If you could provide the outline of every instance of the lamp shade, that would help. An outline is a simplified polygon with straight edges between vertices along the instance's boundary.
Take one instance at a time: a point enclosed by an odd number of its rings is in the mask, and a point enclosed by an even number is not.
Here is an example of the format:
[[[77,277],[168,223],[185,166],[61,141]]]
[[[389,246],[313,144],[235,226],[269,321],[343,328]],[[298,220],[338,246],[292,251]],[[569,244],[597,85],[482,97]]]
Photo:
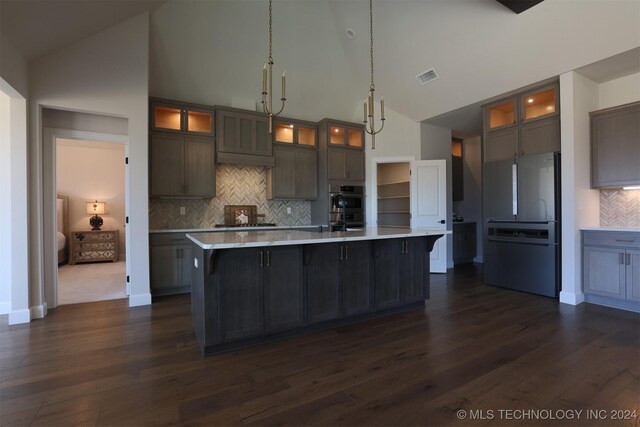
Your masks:
[[[87,202],[86,205],[86,213],[89,215],[101,215],[105,213],[106,203],[104,202],[100,202],[94,201],[96,202]]]

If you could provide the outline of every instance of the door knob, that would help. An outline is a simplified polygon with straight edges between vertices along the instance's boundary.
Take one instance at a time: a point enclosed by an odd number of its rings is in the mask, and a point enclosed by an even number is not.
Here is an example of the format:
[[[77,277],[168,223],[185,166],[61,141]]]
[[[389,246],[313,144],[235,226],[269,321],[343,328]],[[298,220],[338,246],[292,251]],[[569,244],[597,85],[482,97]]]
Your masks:
[[[439,222],[440,224],[444,224],[447,222],[444,220],[440,220]]]

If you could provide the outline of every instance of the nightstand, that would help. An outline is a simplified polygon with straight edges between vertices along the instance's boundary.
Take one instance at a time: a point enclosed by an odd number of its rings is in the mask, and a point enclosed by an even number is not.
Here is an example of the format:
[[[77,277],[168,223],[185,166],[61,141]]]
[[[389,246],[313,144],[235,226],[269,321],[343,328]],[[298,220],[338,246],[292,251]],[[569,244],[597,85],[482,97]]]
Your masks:
[[[107,261],[118,262],[118,246],[119,230],[100,230],[98,231],[74,231],[70,233],[70,251],[69,264],[74,264],[84,262]]]

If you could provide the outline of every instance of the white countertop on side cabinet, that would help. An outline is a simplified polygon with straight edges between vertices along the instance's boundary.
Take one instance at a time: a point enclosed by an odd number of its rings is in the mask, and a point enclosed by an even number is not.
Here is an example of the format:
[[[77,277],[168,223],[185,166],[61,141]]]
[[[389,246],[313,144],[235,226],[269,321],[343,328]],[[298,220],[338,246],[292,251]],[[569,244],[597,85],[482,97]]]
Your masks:
[[[581,227],[581,230],[586,231],[593,231],[614,232],[627,232],[640,233],[640,226],[636,226],[614,227],[600,226],[598,227]]]
[[[352,241],[434,236],[439,235],[451,234],[451,230],[444,230],[429,228],[405,228],[371,227],[356,231],[317,232],[297,230],[287,230],[263,232],[259,231],[235,231],[187,234],[188,238],[203,249],[222,249],[255,247],[326,243]]]

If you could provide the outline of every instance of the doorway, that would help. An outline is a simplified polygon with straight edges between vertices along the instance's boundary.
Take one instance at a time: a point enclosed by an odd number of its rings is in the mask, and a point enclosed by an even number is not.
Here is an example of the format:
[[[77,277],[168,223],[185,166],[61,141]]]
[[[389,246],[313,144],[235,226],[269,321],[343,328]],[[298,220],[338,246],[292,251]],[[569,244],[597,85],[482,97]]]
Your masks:
[[[374,158],[372,173],[372,209],[373,215],[369,215],[369,222],[374,214],[376,226],[404,228],[425,228],[446,230],[446,215],[447,209],[446,186],[446,160],[425,160],[417,161],[412,158]],[[437,240],[430,255],[430,273],[445,273],[447,269],[447,238],[442,238]]]
[[[125,145],[116,143],[91,141],[76,139],[56,138],[56,216],[58,249],[57,290],[57,305],[126,298],[125,181]]]

